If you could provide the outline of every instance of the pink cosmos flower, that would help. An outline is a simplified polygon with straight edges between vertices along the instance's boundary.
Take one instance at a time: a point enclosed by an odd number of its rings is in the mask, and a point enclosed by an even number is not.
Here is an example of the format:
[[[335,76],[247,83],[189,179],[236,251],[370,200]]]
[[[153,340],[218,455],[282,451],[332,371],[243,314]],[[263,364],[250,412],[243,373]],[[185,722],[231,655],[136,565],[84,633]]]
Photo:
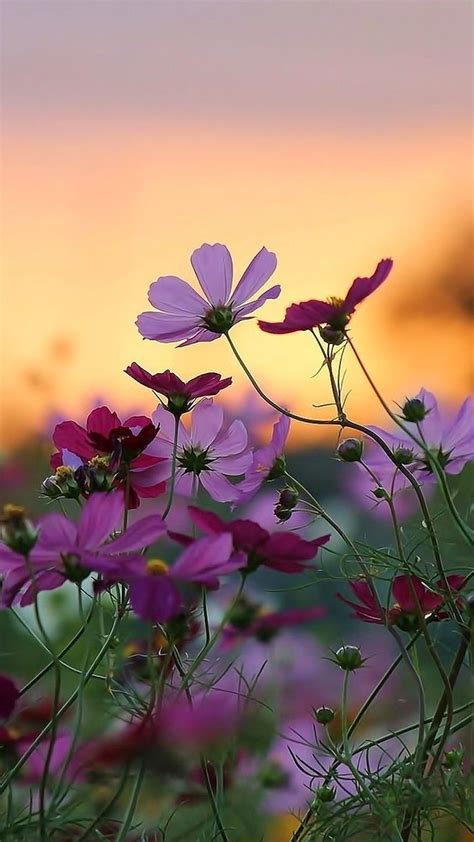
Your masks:
[[[214,372],[199,375],[185,383],[177,375],[168,370],[153,375],[134,362],[124,370],[129,375],[142,385],[167,398],[169,411],[178,416],[192,409],[194,402],[199,398],[217,395],[221,390],[231,385],[232,377],[222,379],[221,375]]]
[[[267,300],[277,298],[280,293],[280,285],[275,285],[255,299],[249,301],[269,279],[276,269],[276,255],[263,247],[253,259],[232,293],[233,268],[231,256],[226,246],[219,244],[204,244],[192,253],[191,262],[204,296],[200,295],[186,282],[175,276],[162,276],[150,286],[148,297],[151,304],[159,312],[145,312],[138,316],[136,324],[142,337],[165,342],[183,341],[179,347],[203,341],[211,341],[228,332],[233,325],[249,316]]]
[[[95,408],[88,416],[85,428],[73,421],[62,422],[56,426],[53,435],[53,441],[59,451],[51,457],[51,465],[56,471],[62,464],[76,470],[82,466],[89,467],[92,459],[103,456],[111,470],[116,472],[116,484],[123,483],[125,475],[129,471],[130,479],[130,509],[139,505],[139,497],[156,497],[164,491],[164,484],[157,478],[156,471],[160,461],[156,456],[149,455],[148,447],[159,431],[146,416],[133,416],[122,422],[116,413],[111,411],[107,406]]]
[[[238,502],[242,504],[251,499],[265,481],[280,477],[284,474],[285,469],[283,453],[290,427],[290,420],[286,415],[281,415],[273,427],[273,432],[271,441],[268,445],[255,450],[251,464],[246,473],[245,478],[238,486],[241,495]]]
[[[413,427],[413,432],[437,458],[446,473],[457,474],[461,472],[465,464],[474,459],[474,400],[470,397],[466,398],[455,417],[441,411],[435,396],[423,387],[416,396],[407,403],[421,405],[421,414],[425,416],[415,424],[405,421],[407,427]],[[391,433],[374,426],[372,430],[380,435],[395,454],[402,452],[407,457],[404,463],[420,483],[435,482],[436,478],[423,452],[409,436],[400,430]],[[394,477],[395,481],[395,491],[409,484],[377,445],[371,445],[363,459],[381,480],[381,484],[389,489]]]
[[[136,556],[143,562],[140,552],[152,543],[167,530],[159,515],[148,516],[131,525],[124,534],[110,541],[109,536],[121,525],[124,509],[124,499],[121,491],[108,494],[100,493],[91,495],[83,506],[77,524],[58,513],[51,513],[42,518],[38,525],[39,537],[27,559],[4,545],[0,545],[0,573],[3,577],[0,599],[0,608],[17,604],[24,606],[33,602],[37,592],[59,588],[66,580],[80,582],[95,570],[106,571],[108,564],[113,568],[116,563],[124,565]]]
[[[440,580],[436,583],[437,593],[416,576],[401,575],[394,578],[391,587],[391,591],[396,601],[394,605],[387,610],[379,606],[370,586],[364,579],[349,582],[351,588],[359,603],[354,603],[338,593],[337,597],[354,609],[354,617],[368,623],[399,626],[403,630],[411,630],[417,627],[418,619],[418,611],[413,591],[415,591],[420,607],[426,619],[441,619],[445,616],[438,613],[445,600],[443,592],[443,584]],[[446,577],[451,589],[457,591],[464,586],[464,576],[452,575]]]
[[[215,537],[198,539],[189,545],[170,568],[161,558],[147,560],[142,556],[136,556],[127,560],[122,557],[94,559],[94,569],[103,573],[108,582],[125,582],[129,584],[129,594],[132,607],[136,614],[144,620],[159,623],[167,622],[182,609],[182,599],[177,583],[182,582],[196,583],[212,588],[218,587],[220,576],[228,574],[245,565],[245,557],[232,552],[232,540],[230,535],[222,535]]]
[[[383,259],[379,263],[372,277],[359,277],[354,280],[345,298],[329,297],[327,301],[311,300],[292,305],[288,307],[283,321],[274,323],[263,321],[258,322],[259,326],[263,331],[276,334],[282,334],[311,329],[319,325],[328,324],[333,330],[344,331],[357,305],[374,292],[387,279],[394,262],[390,259]]]
[[[189,433],[180,420],[178,430],[177,465],[175,486],[177,493],[190,497],[193,492],[193,478],[202,485],[213,499],[220,502],[232,502],[237,500],[240,493],[237,486],[232,484],[228,478],[243,475],[251,463],[252,455],[247,448],[247,431],[240,420],[234,420],[228,429],[223,429],[223,410],[210,399],[206,399],[194,408],[191,417],[191,428]],[[160,406],[153,414],[153,422],[160,426],[160,434],[152,444],[149,452],[159,457],[163,462],[158,468],[157,477],[161,480],[169,479],[172,472],[172,457],[175,422],[170,413]]]
[[[228,522],[223,521],[214,513],[190,506],[189,511],[191,519],[198,527],[211,534],[220,534],[227,533],[232,536],[234,552],[239,556],[244,553],[247,560],[246,572],[250,572],[262,565],[283,573],[296,573],[304,571],[308,566],[305,562],[314,558],[319,548],[330,540],[330,535],[325,535],[308,542],[292,532],[279,532],[271,534],[252,521],[240,519]]]

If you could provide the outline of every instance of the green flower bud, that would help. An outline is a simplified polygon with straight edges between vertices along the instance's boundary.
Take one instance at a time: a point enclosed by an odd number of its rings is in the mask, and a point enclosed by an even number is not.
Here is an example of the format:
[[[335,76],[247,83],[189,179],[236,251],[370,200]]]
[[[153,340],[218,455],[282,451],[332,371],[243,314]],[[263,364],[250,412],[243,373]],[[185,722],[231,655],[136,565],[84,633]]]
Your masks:
[[[351,645],[346,645],[341,647],[334,653],[335,657],[334,662],[344,670],[347,671],[354,671],[363,666],[365,659],[362,658],[361,652],[359,647]]]
[[[408,421],[414,423],[423,421],[427,414],[428,410],[427,410],[423,401],[417,398],[413,398],[406,401],[402,409],[403,416]]]
[[[335,712],[331,707],[322,706],[314,710],[314,714],[316,721],[320,724],[326,725],[330,724],[333,720],[335,716]]]
[[[347,462],[358,462],[361,460],[363,449],[363,443],[360,439],[350,438],[340,442],[336,452],[340,460]]]
[[[6,504],[3,508],[3,512],[0,518],[0,534],[5,544],[13,550],[23,555],[27,555],[37,541],[37,531],[30,520],[26,517],[26,513],[23,507],[12,504]]]
[[[397,465],[404,465],[411,464],[414,460],[414,455],[412,450],[406,447],[400,447],[393,451],[393,455]]]
[[[319,332],[320,336],[327,344],[338,345],[342,344],[345,339],[345,335],[343,331],[334,328],[328,325],[323,327],[319,327]]]
[[[328,803],[334,800],[336,795],[336,791],[335,788],[324,785],[322,785],[315,790],[315,796],[312,805],[315,809],[322,803]]]

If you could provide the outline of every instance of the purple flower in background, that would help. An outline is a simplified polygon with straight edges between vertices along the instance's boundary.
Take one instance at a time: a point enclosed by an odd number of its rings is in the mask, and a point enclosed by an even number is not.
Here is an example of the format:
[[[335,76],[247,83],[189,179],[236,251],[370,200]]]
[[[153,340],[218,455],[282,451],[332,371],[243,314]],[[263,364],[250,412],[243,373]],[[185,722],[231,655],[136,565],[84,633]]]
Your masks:
[[[322,606],[315,606],[308,608],[293,608],[280,611],[266,611],[260,606],[253,606],[250,602],[242,600],[244,611],[239,611],[239,604],[234,610],[230,618],[229,624],[223,630],[221,642],[222,649],[230,649],[246,638],[254,638],[264,643],[273,639],[281,629],[303,624],[315,619],[319,619],[326,614],[326,608]],[[243,616],[248,605],[247,617]]]
[[[265,480],[281,477],[284,473],[285,469],[283,453],[290,427],[290,419],[282,414],[273,427],[273,432],[271,441],[268,445],[255,450],[251,464],[246,472],[245,478],[238,486],[240,493],[239,504],[247,502],[259,489]]]
[[[418,394],[407,403],[416,406],[419,411],[420,419],[415,423],[405,420],[405,426],[413,428],[414,436],[422,440],[448,474],[457,474],[461,472],[465,464],[474,459],[474,401],[470,396],[465,400],[454,418],[450,414],[441,412],[436,399],[432,393],[422,388]],[[436,483],[436,476],[432,471],[427,457],[417,444],[403,431],[397,430],[392,433],[375,426],[370,428],[383,439],[393,452],[421,484]],[[381,486],[394,493],[406,488],[409,482],[376,443],[367,442],[363,459],[378,479]]]
[[[394,262],[390,259],[384,259],[379,262],[374,273],[371,277],[359,277],[354,280],[345,298],[329,297],[327,301],[311,300],[292,305],[287,308],[284,321],[275,323],[263,321],[258,322],[259,326],[263,331],[276,334],[282,334],[311,329],[320,325],[326,324],[335,331],[344,331],[357,305],[374,292],[387,279]]]
[[[168,409],[178,416],[190,410],[197,399],[216,395],[223,389],[231,385],[232,378],[222,378],[219,373],[211,372],[199,375],[186,382],[182,381],[177,375],[168,370],[161,373],[151,374],[134,361],[124,372],[141,384],[168,399]]]
[[[0,545],[0,573],[3,577],[0,599],[0,607],[9,607],[14,604],[27,605],[33,602],[37,592],[59,588],[66,580],[79,582],[86,578],[90,572],[98,569],[105,573],[108,563],[112,568],[117,561],[123,565],[137,555],[142,560],[140,552],[164,533],[166,529],[160,515],[151,515],[140,520],[129,527],[125,533],[109,542],[109,537],[121,525],[124,509],[124,497],[120,491],[108,494],[102,493],[91,495],[82,508],[77,524],[58,513],[47,514],[38,524],[39,537],[27,559],[4,545]]]
[[[278,415],[277,411],[263,400],[254,389],[248,389],[234,402],[224,404],[224,411],[226,420],[230,421],[237,417],[242,420],[246,427],[248,434],[250,443],[254,446],[261,445],[265,438],[265,434],[270,422],[274,421]]]
[[[219,244],[204,244],[192,253],[191,262],[204,296],[200,295],[186,281],[174,276],[164,276],[151,284],[148,295],[150,303],[159,312],[145,312],[138,316],[136,324],[142,337],[163,342],[175,342],[183,340],[180,347],[203,341],[211,341],[228,332],[233,325],[246,318],[269,299],[275,299],[280,293],[280,285],[275,285],[255,299],[251,299],[270,278],[276,267],[276,255],[263,247],[252,260],[232,293],[233,268],[231,256],[226,246]]]
[[[305,562],[314,558],[319,548],[330,540],[330,535],[325,535],[308,542],[292,532],[279,532],[271,534],[252,521],[240,519],[228,522],[223,521],[214,513],[190,506],[189,511],[192,521],[207,533],[215,534],[230,533],[233,540],[234,552],[238,554],[244,553],[247,558],[247,571],[250,572],[262,565],[283,573],[296,573],[304,571],[308,566]]]
[[[193,479],[200,483],[214,500],[221,502],[232,502],[237,500],[240,493],[237,486],[231,483],[227,477],[242,476],[249,466],[253,455],[247,448],[247,431],[240,420],[234,420],[227,429],[223,429],[223,410],[210,399],[206,399],[196,406],[191,415],[191,428],[189,433],[180,421],[178,428],[177,463],[175,488],[178,494],[191,496],[193,492]],[[159,466],[159,479],[166,480],[171,477],[173,444],[175,429],[175,422],[171,414],[160,406],[153,414],[154,423],[160,425],[160,434],[151,446],[150,452],[164,459],[163,463]]]
[[[131,605],[136,614],[146,621],[157,622],[167,622],[181,610],[182,598],[176,582],[187,582],[199,584],[212,588],[219,587],[219,576],[228,574],[245,565],[245,556],[233,553],[231,535],[221,535],[216,537],[198,539],[188,546],[173,565],[169,567],[163,560],[154,558],[147,560],[142,556],[136,556],[128,560],[121,557],[110,558],[97,558],[94,562],[94,569],[103,573],[108,582],[128,582]]]

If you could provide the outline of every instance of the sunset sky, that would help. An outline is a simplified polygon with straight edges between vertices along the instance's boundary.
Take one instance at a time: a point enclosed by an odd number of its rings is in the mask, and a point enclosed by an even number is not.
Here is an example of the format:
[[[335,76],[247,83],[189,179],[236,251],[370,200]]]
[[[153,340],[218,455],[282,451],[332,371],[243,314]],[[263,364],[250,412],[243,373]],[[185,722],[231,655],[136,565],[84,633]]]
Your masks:
[[[469,284],[469,228],[472,223],[471,3],[457,0],[364,0],[320,2],[161,0],[2,0],[2,442],[7,448],[56,410],[79,419],[97,395],[122,408],[153,405],[153,400],[121,371],[134,359],[155,372],[170,367],[186,378],[207,369],[234,375],[238,387],[245,385],[224,340],[186,349],[141,340],[134,324],[137,313],[147,309],[148,284],[164,273],[193,280],[189,254],[203,242],[224,242],[230,247],[238,275],[263,244],[277,253],[279,264],[273,280],[282,284],[282,295],[260,312],[267,319],[280,318],[291,301],[342,294],[356,275],[371,274],[380,258],[392,256],[396,264],[388,282],[357,312],[352,334],[388,399],[399,400],[425,384],[448,402],[458,402],[468,389],[470,345],[463,295]],[[320,364],[308,334],[276,337],[261,333],[253,321],[237,326],[232,336],[261,383],[293,409],[314,412],[310,405],[328,400],[321,380],[310,379]],[[360,420],[381,420],[377,407],[348,355],[351,412]]]

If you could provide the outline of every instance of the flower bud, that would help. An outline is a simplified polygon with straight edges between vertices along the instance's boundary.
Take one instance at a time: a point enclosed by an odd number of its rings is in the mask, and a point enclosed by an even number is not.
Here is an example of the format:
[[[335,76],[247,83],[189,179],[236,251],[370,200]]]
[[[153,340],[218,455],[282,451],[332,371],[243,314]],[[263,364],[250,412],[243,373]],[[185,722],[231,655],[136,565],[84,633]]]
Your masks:
[[[385,500],[390,499],[388,494],[386,490],[381,487],[377,487],[379,488],[374,489],[372,493],[373,493],[374,497],[379,500]]]
[[[3,512],[0,518],[0,534],[5,544],[13,550],[23,555],[27,555],[37,541],[37,532],[32,523],[26,516],[26,513],[23,507],[12,504],[6,504],[3,508]]]
[[[328,344],[337,345],[341,345],[345,338],[344,332],[336,329],[328,325],[323,327],[319,327],[319,331],[320,337]]]
[[[276,458],[269,473],[268,472],[267,479],[272,480],[277,479],[285,475],[286,465],[285,456],[282,454]]]
[[[316,721],[320,724],[326,725],[330,724],[333,720],[335,716],[335,711],[329,707],[323,706],[314,710],[314,714]]]
[[[236,603],[232,608],[228,616],[228,620],[229,624],[238,629],[245,629],[253,622],[258,615],[260,608],[260,606],[243,596]]]
[[[51,499],[63,497],[71,499],[78,499],[80,495],[81,491],[75,475],[74,469],[68,466],[61,465],[57,469],[54,475],[47,477],[42,484],[42,490],[43,494]]]
[[[407,421],[415,423],[422,421],[426,416],[428,411],[425,406],[424,402],[421,399],[413,398],[406,401],[402,409],[403,416]]]
[[[445,769],[453,769],[459,767],[462,763],[464,756],[464,751],[461,745],[457,749],[453,749],[445,752],[442,759],[441,764]]]
[[[294,508],[298,501],[299,497],[298,491],[295,489],[290,487],[286,487],[281,490],[279,498],[279,504],[288,509]]]
[[[341,647],[334,653],[335,657],[334,662],[344,670],[347,671],[354,671],[363,666],[365,659],[362,658],[361,652],[359,647],[351,645],[346,645]]]
[[[410,448],[404,447],[400,447],[393,451],[393,455],[397,465],[404,465],[411,464],[414,460],[414,456],[413,452]]]
[[[360,439],[350,438],[340,442],[336,452],[340,460],[347,462],[358,462],[361,460],[363,449],[363,443]]]
[[[277,517],[279,521],[286,521],[290,519],[293,513],[291,509],[287,509],[287,508],[277,503],[274,509],[274,513],[276,517]]]
[[[317,809],[321,803],[328,803],[334,800],[336,793],[335,788],[326,785],[322,785],[315,790],[315,796],[312,803],[312,808],[314,804],[314,809]]]

